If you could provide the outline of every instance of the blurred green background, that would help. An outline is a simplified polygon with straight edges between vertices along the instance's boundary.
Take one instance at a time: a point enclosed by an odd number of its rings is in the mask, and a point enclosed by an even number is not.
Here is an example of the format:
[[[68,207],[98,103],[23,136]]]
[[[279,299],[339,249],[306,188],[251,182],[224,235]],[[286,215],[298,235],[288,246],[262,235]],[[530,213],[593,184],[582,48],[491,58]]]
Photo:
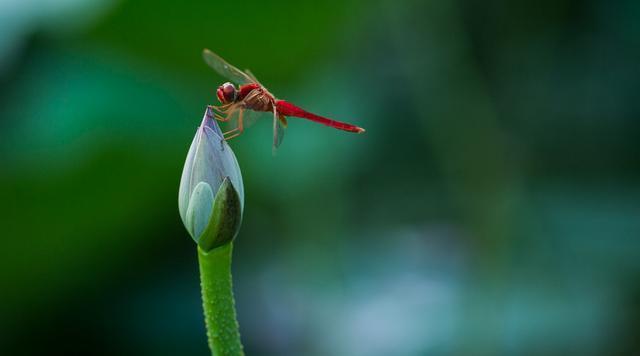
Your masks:
[[[241,68],[250,68],[273,93],[319,114],[365,126],[366,134],[354,135],[293,118],[277,156],[271,154],[271,123],[261,121],[232,143],[243,171],[246,195],[244,222],[234,253],[234,283],[243,342],[248,355],[590,355],[639,353],[640,303],[640,99],[640,1],[615,1],[368,1],[364,0],[179,2],[142,0],[0,1],[0,355],[78,354],[91,355],[207,355],[195,247],[182,225],[177,210],[177,190],[184,159],[206,105],[215,102],[215,88],[224,81],[203,63],[200,50],[207,46]]]

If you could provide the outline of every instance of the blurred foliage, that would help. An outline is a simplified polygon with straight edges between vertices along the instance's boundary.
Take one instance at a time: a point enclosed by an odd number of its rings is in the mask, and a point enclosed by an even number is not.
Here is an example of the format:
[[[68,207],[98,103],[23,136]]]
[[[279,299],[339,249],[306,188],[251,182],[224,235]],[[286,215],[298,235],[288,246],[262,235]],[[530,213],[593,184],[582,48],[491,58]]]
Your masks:
[[[221,79],[201,62],[201,48],[211,48],[241,68],[250,68],[276,95],[323,115],[365,126],[367,134],[355,136],[292,118],[283,146],[275,157],[271,155],[270,125],[261,121],[232,143],[243,171],[246,199],[244,222],[234,253],[234,277],[241,331],[247,354],[417,355],[426,354],[634,354],[640,351],[635,332],[639,324],[640,195],[638,158],[640,70],[640,5],[635,1],[450,1],[247,1],[237,2],[95,1],[68,0],[55,6],[10,0],[0,3],[0,194],[3,203],[0,216],[0,354],[80,353],[85,354],[208,354],[200,305],[195,250],[177,215],[177,189],[184,159],[206,104],[212,103]]]

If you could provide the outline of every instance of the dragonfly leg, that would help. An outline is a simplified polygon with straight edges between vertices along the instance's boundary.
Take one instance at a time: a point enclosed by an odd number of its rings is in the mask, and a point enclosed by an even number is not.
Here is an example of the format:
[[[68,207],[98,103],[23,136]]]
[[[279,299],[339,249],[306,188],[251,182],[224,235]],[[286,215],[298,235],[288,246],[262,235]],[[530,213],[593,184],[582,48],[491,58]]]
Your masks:
[[[217,106],[212,106],[216,109],[215,110],[222,112],[226,111],[235,103],[227,103],[229,104],[224,104]]]
[[[225,117],[218,113],[213,113],[213,115],[212,116],[210,111],[208,111],[207,114],[207,118],[212,119],[214,119],[222,122],[226,122],[230,120],[230,115],[227,115],[227,117]]]
[[[224,117],[221,115],[216,113],[214,116],[215,119],[222,122],[226,122],[230,120],[230,115],[228,115],[225,117]]]
[[[228,111],[231,105],[232,104],[226,104],[224,105],[218,106],[210,105],[206,105],[210,113],[210,111],[214,111],[216,113],[222,114],[226,114]],[[210,118],[211,118],[210,114],[209,117]]]
[[[238,136],[242,134],[244,130],[243,123],[243,113],[245,113],[241,110],[238,117],[238,127],[224,133],[223,136],[225,136],[225,140],[229,140]],[[232,134],[229,136],[227,135]]]
[[[240,135],[243,133],[243,130],[239,127],[228,131],[222,134],[225,136],[225,140],[227,140],[227,141]]]
[[[235,130],[230,130],[229,132],[225,133],[225,135],[230,133],[235,132],[233,134],[226,137],[225,138],[226,141],[228,141],[236,137],[240,136],[243,132],[244,131],[240,131],[237,129],[233,129]]]
[[[224,110],[216,106],[213,106],[209,105],[208,108],[217,113],[224,113]]]
[[[215,119],[222,122],[226,122],[230,121],[233,117],[233,116],[238,109],[235,107],[229,107],[228,109],[224,110],[219,110],[218,109],[219,113],[215,113]],[[241,108],[240,110],[240,114],[242,112]]]
[[[226,103],[228,104],[216,105],[207,105],[208,108],[216,110],[226,109],[230,107],[234,103]]]

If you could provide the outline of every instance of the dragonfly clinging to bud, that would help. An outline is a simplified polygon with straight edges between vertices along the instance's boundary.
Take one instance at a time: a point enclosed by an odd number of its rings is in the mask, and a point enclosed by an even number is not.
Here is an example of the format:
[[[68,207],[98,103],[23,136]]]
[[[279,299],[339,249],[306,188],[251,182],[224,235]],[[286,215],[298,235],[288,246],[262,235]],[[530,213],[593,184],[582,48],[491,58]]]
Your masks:
[[[234,122],[236,127],[224,133],[226,140],[239,136],[243,132],[246,125],[255,114],[262,112],[273,113],[273,130],[274,134],[273,143],[275,149],[282,143],[287,122],[287,117],[296,117],[306,119],[348,132],[361,133],[366,131],[362,128],[348,123],[337,121],[308,112],[286,101],[275,98],[255,77],[249,70],[242,71],[233,66],[216,54],[204,48],[203,55],[205,62],[219,74],[231,81],[225,83],[218,87],[216,94],[221,104],[217,106],[211,105],[209,106],[215,114],[215,119],[225,122]],[[237,88],[232,82],[239,84]]]

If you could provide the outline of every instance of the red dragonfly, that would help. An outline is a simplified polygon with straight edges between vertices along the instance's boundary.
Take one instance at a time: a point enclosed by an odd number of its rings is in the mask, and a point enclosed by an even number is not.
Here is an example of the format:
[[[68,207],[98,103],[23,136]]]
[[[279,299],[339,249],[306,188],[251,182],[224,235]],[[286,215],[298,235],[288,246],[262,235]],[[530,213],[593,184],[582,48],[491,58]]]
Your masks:
[[[295,117],[307,119],[316,122],[338,129],[350,132],[361,133],[365,131],[363,128],[347,123],[337,121],[310,113],[286,101],[278,99],[261,84],[249,70],[242,71],[227,62],[219,56],[208,49],[203,49],[203,60],[220,75],[239,85],[238,89],[232,83],[227,82],[218,87],[216,95],[221,104],[217,106],[209,105],[214,114],[215,119],[224,122],[235,122],[236,127],[224,133],[224,138],[228,140],[242,134],[251,117],[255,118],[255,114],[262,112],[273,113],[273,145],[276,149],[282,142],[284,135],[284,130],[287,126],[287,117]]]

